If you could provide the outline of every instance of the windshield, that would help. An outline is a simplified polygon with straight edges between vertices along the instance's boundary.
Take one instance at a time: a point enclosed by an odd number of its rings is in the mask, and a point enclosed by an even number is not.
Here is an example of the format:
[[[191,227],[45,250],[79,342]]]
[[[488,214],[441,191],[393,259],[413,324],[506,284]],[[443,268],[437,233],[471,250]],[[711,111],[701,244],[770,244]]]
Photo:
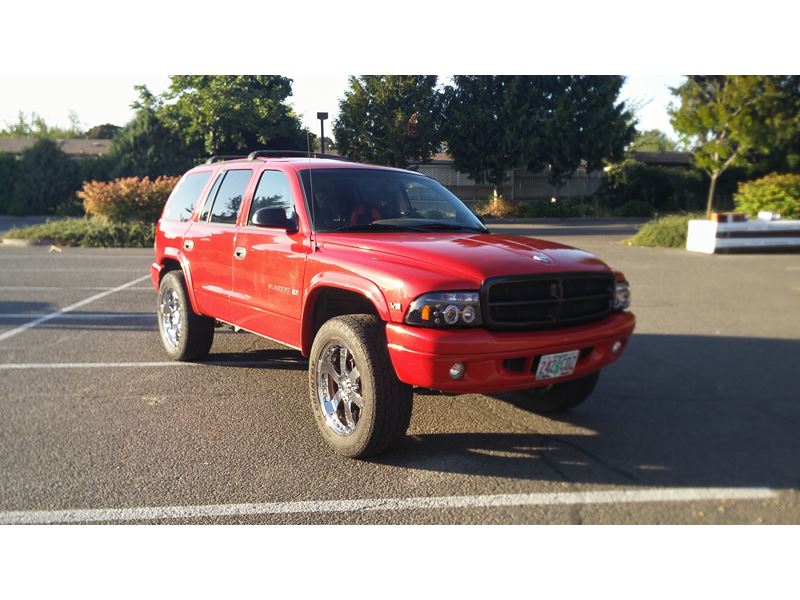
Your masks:
[[[450,231],[471,230],[483,232],[487,231],[479,219],[453,194],[435,180],[419,175],[388,170],[348,168],[329,169],[300,170],[300,177],[317,232],[374,231]]]

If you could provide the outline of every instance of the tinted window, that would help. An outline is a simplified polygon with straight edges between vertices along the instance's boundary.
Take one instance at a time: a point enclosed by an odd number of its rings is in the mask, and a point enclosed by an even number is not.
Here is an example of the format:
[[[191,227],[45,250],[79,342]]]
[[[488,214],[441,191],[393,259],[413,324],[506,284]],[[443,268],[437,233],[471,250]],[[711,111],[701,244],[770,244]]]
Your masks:
[[[284,173],[277,171],[265,171],[261,176],[252,203],[248,219],[248,223],[252,222],[253,215],[258,210],[262,208],[283,208],[288,219],[292,216],[294,211],[294,207],[288,178]]]
[[[168,220],[181,221],[186,221],[190,218],[196,203],[202,191],[212,174],[210,171],[191,173],[186,176],[172,194],[167,203],[163,218]]]
[[[229,170],[225,175],[215,197],[209,221],[216,223],[222,223],[235,224],[242,201],[252,174],[252,170]]]

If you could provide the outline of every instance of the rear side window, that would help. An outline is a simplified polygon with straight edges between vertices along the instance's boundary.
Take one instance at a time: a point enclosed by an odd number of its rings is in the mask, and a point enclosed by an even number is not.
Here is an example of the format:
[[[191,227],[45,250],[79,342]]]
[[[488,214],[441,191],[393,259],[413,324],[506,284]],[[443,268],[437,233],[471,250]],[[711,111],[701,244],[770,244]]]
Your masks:
[[[252,219],[255,212],[262,208],[280,208],[284,209],[287,218],[291,218],[294,211],[294,206],[289,181],[287,177],[283,172],[277,171],[264,171],[259,181],[251,206],[248,223],[252,223]]]
[[[243,198],[253,172],[252,170],[231,170],[226,172],[214,199],[209,221],[213,223],[220,223],[235,224]]]
[[[188,221],[190,218],[196,203],[212,174],[211,170],[189,174],[184,178],[168,200],[163,217],[165,220],[180,221]]]

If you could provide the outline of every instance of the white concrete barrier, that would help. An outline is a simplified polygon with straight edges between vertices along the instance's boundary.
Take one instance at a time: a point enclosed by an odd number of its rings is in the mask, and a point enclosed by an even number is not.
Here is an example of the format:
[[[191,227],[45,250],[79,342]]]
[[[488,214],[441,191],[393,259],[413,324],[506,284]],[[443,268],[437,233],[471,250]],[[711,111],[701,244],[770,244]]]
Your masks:
[[[800,220],[757,220],[738,222],[719,222],[711,220],[689,220],[686,250],[710,254],[724,252],[738,252],[775,250],[800,251]]]

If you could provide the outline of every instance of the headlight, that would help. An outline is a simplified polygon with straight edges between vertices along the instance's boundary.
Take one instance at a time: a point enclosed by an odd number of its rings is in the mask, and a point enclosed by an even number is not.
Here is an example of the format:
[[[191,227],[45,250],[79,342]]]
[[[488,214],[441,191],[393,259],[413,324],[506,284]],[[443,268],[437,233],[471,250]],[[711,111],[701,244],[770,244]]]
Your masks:
[[[629,283],[623,280],[616,282],[613,309],[619,311],[627,309],[630,305],[631,296]]]
[[[411,303],[405,318],[407,324],[439,328],[473,327],[481,324],[481,316],[479,296],[479,292],[469,292],[458,291],[454,292],[439,292],[426,294],[418,298]]]

